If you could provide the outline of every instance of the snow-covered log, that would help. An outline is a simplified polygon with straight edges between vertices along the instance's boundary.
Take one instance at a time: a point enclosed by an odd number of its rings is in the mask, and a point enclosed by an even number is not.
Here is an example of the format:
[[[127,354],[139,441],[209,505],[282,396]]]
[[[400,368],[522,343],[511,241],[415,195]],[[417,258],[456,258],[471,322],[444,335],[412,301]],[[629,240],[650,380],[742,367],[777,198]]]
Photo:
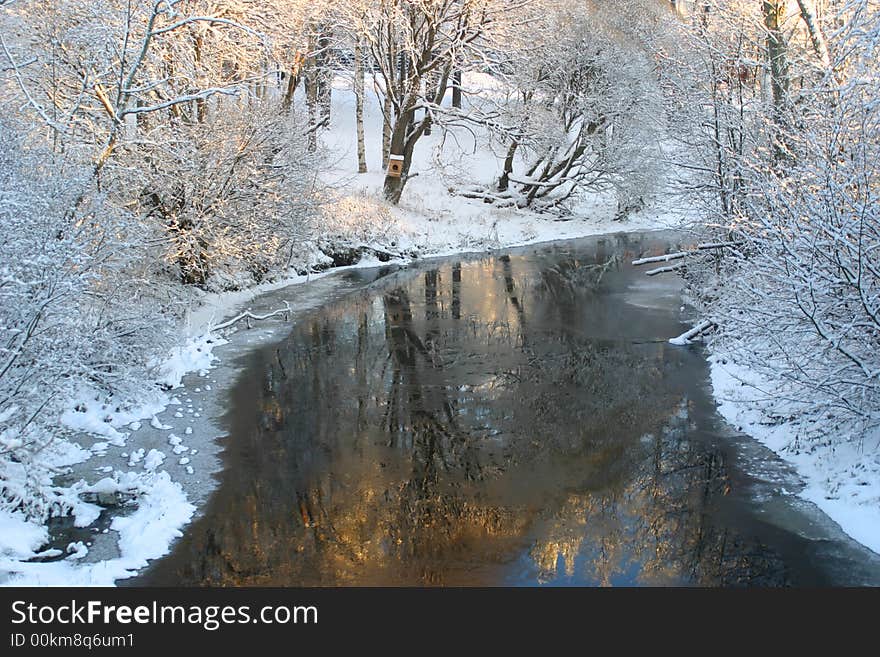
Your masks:
[[[684,258],[689,255],[689,252],[677,252],[659,256],[655,256],[633,260],[631,264],[634,266],[638,266],[646,264],[661,262],[666,262]]]
[[[685,263],[679,263],[679,264],[656,268],[647,271],[644,273],[648,276],[655,276],[660,274],[665,273],[681,270],[685,267]]]
[[[715,326],[714,322],[708,320],[704,320],[689,330],[676,337],[669,339],[669,343],[674,345],[683,346],[689,345],[696,338]]]

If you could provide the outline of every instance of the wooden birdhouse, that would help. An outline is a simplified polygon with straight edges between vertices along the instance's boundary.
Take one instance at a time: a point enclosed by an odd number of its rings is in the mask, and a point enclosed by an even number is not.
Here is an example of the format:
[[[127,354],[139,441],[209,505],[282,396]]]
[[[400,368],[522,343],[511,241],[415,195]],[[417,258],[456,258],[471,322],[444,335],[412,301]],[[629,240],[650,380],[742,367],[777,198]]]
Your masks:
[[[389,157],[387,175],[391,177],[400,178],[402,175],[404,160],[404,156],[391,154]]]

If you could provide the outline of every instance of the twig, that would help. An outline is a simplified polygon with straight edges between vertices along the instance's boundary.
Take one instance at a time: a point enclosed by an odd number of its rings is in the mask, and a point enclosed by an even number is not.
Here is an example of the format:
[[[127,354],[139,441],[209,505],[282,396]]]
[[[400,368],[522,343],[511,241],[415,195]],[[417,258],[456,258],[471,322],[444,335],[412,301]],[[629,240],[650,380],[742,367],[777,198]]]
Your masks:
[[[697,250],[705,250],[740,246],[745,243],[742,241],[730,241],[726,242],[706,243],[697,245]]]

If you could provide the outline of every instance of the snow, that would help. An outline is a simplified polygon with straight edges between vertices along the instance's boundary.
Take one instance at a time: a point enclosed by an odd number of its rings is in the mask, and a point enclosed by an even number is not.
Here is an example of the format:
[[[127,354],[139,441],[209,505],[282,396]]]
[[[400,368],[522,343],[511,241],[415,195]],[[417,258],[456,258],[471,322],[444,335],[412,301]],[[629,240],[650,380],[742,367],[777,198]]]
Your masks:
[[[120,430],[127,427],[130,431],[136,431],[142,426],[140,421],[162,411],[167,403],[167,396],[157,390],[150,399],[142,399],[137,406],[116,405],[109,399],[105,399],[96,391],[81,387],[71,397],[66,409],[59,418],[62,425],[74,431],[108,438],[110,443],[117,446],[123,446],[128,436],[127,432]]]
[[[136,465],[144,458],[145,450],[142,448],[131,453],[128,463],[128,467],[133,467]]]
[[[161,422],[155,414],[150,421],[151,427],[158,430],[166,430],[172,428],[170,425],[166,425]]]
[[[793,466],[806,485],[798,495],[813,503],[839,525],[846,534],[875,552],[880,552],[880,432],[846,440],[852,433],[847,426],[837,423],[832,416],[788,419],[783,397],[772,382],[763,379],[750,370],[715,355],[710,358],[712,385],[721,415],[733,426],[756,439]]]
[[[48,531],[46,527],[29,522],[21,512],[17,511],[12,512],[0,511],[0,560],[12,556],[33,553],[48,540]]]
[[[190,449],[182,443],[182,439],[174,434],[169,434],[168,439],[168,443],[172,446],[172,450],[175,455],[178,455],[185,452]]]
[[[151,483],[150,489],[137,512],[128,517],[117,517],[110,527],[120,533],[119,547],[123,554],[140,561],[140,565],[145,565],[146,560],[164,554],[172,539],[182,535],[178,528],[188,522],[195,510],[194,506],[188,503],[180,485],[172,481],[168,472],[161,472]],[[144,528],[149,528],[150,532],[145,532]]]
[[[106,477],[87,487],[86,492],[111,494],[131,490],[127,486],[118,480],[110,477]]]
[[[145,458],[143,468],[149,471],[155,471],[164,462],[166,457],[164,453],[155,449],[151,449]]]
[[[68,559],[77,560],[84,558],[88,553],[88,548],[81,540],[76,542],[73,542],[68,545],[66,551],[68,554]]]
[[[158,381],[169,388],[173,389],[181,387],[181,381],[184,375],[190,372],[206,372],[210,369],[214,359],[213,352],[214,347],[226,343],[225,340],[209,332],[188,339],[185,344],[174,349],[170,357],[158,367],[159,373]]]
[[[125,434],[121,433],[114,428],[111,423],[107,422],[99,414],[93,411],[87,411],[79,412],[75,410],[68,410],[62,414],[60,419],[63,424],[73,430],[97,435],[106,436],[117,441],[124,441]]]
[[[118,546],[121,556],[92,563],[78,563],[86,554],[88,548],[80,543],[64,560],[48,562],[26,562],[21,559],[26,555],[35,556],[34,550],[46,539],[45,529],[7,512],[0,513],[0,546],[14,536],[17,542],[8,550],[4,547],[0,556],[0,569],[11,573],[7,584],[19,586],[113,586],[116,580],[130,577],[152,560],[165,554],[171,542],[181,535],[180,528],[190,520],[195,510],[194,506],[188,502],[180,484],[173,482],[166,471],[154,474],[136,475],[132,473],[123,474],[118,483],[123,490],[134,489],[140,491],[137,510],[129,515],[116,517],[111,524],[111,529],[119,534]]]
[[[80,528],[87,527],[97,520],[100,516],[102,508],[95,504],[85,502],[77,498],[75,500],[71,495],[70,502],[72,509],[72,513],[74,517],[74,526]],[[78,492],[78,488],[74,487],[71,491]]]

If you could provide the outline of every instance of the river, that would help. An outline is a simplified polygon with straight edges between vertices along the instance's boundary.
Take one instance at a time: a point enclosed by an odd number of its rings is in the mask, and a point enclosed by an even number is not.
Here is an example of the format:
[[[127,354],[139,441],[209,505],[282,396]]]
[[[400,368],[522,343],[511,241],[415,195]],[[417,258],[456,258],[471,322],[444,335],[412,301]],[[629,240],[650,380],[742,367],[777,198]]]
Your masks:
[[[731,429],[715,412],[703,348],[671,346],[666,340],[689,328],[679,279],[671,274],[650,278],[630,261],[680,248],[680,237],[668,232],[614,235],[421,263],[382,278],[320,308],[297,315],[285,340],[249,351],[229,396],[222,470],[214,495],[171,552],[130,583],[153,585],[322,586],[355,585],[586,585],[812,586],[880,583],[877,556],[848,540],[818,511],[797,499],[798,479],[773,455]]]

